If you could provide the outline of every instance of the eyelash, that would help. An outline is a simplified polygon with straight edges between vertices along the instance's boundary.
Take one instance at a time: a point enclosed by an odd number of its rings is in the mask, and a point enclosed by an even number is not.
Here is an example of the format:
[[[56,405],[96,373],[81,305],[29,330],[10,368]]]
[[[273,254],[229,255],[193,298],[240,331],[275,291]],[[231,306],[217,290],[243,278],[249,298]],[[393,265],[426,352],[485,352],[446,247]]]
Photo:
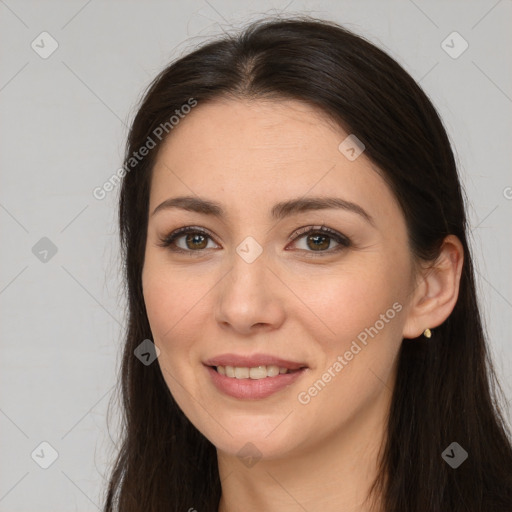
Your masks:
[[[340,245],[335,248],[324,251],[304,251],[312,254],[307,257],[321,257],[325,255],[330,255],[341,251],[351,246],[351,241],[345,236],[329,228],[322,225],[323,226],[310,226],[298,229],[289,239],[294,242],[312,233],[317,233],[326,234]],[[160,239],[160,243],[156,244],[162,247],[167,248],[176,253],[189,254],[190,256],[200,255],[205,249],[195,251],[182,249],[178,247],[174,244],[175,240],[186,234],[200,234],[213,239],[207,231],[201,228],[192,226],[187,226],[179,229]]]

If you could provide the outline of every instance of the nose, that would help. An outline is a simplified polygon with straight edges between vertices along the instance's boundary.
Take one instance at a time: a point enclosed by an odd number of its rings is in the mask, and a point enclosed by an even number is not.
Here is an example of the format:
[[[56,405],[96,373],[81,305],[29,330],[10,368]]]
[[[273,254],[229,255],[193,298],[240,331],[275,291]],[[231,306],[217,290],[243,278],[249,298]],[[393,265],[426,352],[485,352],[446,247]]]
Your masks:
[[[262,255],[251,262],[246,261],[243,257],[235,252],[231,269],[219,285],[217,292],[215,312],[217,322],[224,329],[231,329],[239,334],[248,335],[254,332],[271,331],[280,327],[284,321],[285,315],[284,302],[286,298],[286,288],[271,268],[267,259]]]

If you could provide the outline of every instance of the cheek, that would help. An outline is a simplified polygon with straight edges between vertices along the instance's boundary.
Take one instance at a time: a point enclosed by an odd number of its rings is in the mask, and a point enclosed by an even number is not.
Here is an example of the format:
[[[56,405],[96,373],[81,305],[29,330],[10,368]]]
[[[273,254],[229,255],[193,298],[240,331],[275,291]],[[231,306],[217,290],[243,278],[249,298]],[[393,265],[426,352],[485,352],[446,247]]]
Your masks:
[[[402,266],[403,255],[394,254],[385,259],[380,252],[380,256],[368,257],[363,264],[346,265],[341,272],[304,281],[297,294],[311,299],[303,300],[316,315],[309,313],[302,318],[303,326],[317,346],[317,353],[321,355],[317,369],[309,384],[314,384],[317,378],[328,384],[317,404],[328,405],[331,399],[343,400],[349,410],[358,408],[381,391],[390,378],[394,362],[400,346],[403,321],[404,299],[407,286],[407,277],[405,259]],[[318,386],[318,394],[323,385],[321,381]]]
[[[173,326],[177,321],[176,317],[178,313],[176,307],[180,302],[176,300],[174,283],[169,282],[165,274],[157,273],[152,269],[145,271],[143,278],[143,295],[148,318],[154,338],[156,344],[162,343],[165,335]]]
[[[195,374],[190,368],[196,368],[201,357],[202,344],[197,342],[211,338],[211,318],[212,311],[210,291],[217,281],[211,270],[197,269],[195,271],[185,270],[175,265],[171,265],[165,255],[157,254],[149,251],[142,277],[143,292],[147,315],[155,344],[160,350],[158,361],[164,378],[171,393],[180,406],[187,414],[195,417],[196,411],[190,401],[190,395],[198,396],[200,392]]]
[[[142,276],[143,295],[148,318],[155,340],[165,345],[173,339],[183,339],[176,335],[189,320],[190,316],[200,314],[201,310],[201,299],[208,289],[207,276],[196,275],[192,276],[188,273],[172,266],[165,260],[165,256],[155,255],[149,250]]]
[[[346,343],[367,327],[371,326],[397,302],[401,302],[402,292],[405,282],[398,270],[381,259],[373,258],[368,258],[364,265],[347,265],[338,271],[313,275],[309,275],[307,279],[294,283],[293,287],[296,294],[307,308],[304,320],[310,323],[309,329],[318,328],[316,339],[325,341],[336,346],[342,339]]]
[[[197,320],[197,315],[202,315],[201,297],[205,292],[205,288],[188,279],[184,279],[183,274],[178,271],[169,269],[169,265],[152,265],[150,257],[147,267],[143,273],[143,293],[147,314],[155,345],[160,349],[158,360],[164,379],[175,400],[188,417],[197,421],[196,412],[190,401],[190,395],[196,396],[197,392],[194,374],[189,370],[193,360],[198,357],[194,352],[194,341],[205,336],[201,331],[203,323]]]
[[[303,384],[296,397],[303,419],[325,417],[325,431],[334,432],[342,425],[373,407],[392,387],[392,379],[395,359],[399,349],[403,306],[394,293],[373,278],[368,280],[359,278],[340,280],[335,288],[326,289],[323,298],[323,309],[319,309],[322,320],[329,327],[316,332],[312,322],[306,327],[317,347],[316,353],[321,355],[318,360],[318,364],[311,376]],[[325,331],[329,335],[319,335]],[[339,408],[333,404],[343,404]]]

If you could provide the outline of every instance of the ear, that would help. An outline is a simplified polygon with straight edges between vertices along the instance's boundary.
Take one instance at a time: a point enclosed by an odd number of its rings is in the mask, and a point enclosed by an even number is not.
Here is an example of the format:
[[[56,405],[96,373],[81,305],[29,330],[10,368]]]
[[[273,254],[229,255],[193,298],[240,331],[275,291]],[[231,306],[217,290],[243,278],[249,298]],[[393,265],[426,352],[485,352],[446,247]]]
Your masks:
[[[460,240],[454,235],[448,235],[444,240],[438,257],[432,265],[421,271],[418,284],[413,293],[402,335],[405,338],[416,338],[422,334],[426,328],[434,328],[442,324],[449,316],[455,306],[458,296],[464,256],[464,251]]]

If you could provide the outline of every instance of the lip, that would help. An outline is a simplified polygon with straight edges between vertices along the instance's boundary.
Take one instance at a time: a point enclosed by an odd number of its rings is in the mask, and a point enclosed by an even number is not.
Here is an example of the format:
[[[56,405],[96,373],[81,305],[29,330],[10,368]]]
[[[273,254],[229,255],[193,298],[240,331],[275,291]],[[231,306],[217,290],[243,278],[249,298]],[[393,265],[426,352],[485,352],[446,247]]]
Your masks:
[[[208,366],[222,366],[251,367],[275,365],[281,368],[286,368],[290,370],[297,370],[301,368],[307,368],[307,364],[303,363],[286,360],[278,357],[266,354],[255,354],[248,356],[233,354],[223,354],[203,362]]]
[[[261,379],[242,379],[232,378],[219,374],[213,367],[204,365],[212,381],[217,390],[229,396],[239,399],[251,399],[253,400],[266,398],[296,382],[307,370],[307,368],[298,369],[292,373],[287,373]]]

